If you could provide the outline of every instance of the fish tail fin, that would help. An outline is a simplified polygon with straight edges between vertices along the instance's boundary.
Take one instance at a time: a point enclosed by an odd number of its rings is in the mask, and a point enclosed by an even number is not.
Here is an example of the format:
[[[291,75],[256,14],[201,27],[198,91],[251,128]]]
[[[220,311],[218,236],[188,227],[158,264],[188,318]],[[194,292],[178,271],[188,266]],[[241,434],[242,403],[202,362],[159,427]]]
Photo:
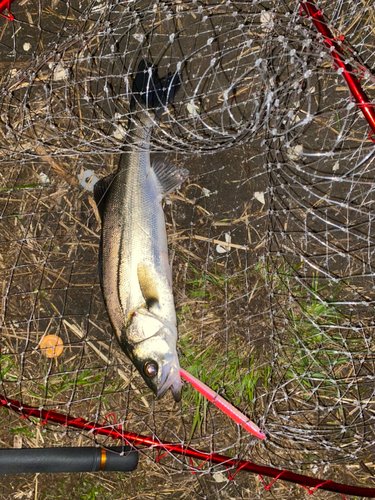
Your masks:
[[[181,74],[178,72],[172,73],[170,72],[163,77],[159,79],[157,67],[142,59],[139,64],[133,81],[132,94],[130,105],[130,110],[133,112],[137,104],[149,111],[153,111],[158,120],[161,116],[163,111],[168,105],[172,103],[181,85],[182,81]]]

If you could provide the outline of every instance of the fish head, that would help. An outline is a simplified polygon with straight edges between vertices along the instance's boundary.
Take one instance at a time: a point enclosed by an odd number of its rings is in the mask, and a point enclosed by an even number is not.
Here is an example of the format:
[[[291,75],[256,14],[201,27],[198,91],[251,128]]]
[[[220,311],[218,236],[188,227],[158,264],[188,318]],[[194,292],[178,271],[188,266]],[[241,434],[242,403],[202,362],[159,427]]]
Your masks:
[[[176,335],[172,330],[172,326],[165,323],[147,310],[143,310],[142,313],[137,312],[127,330],[127,338],[137,340],[127,345],[127,353],[148,386],[159,399],[166,393],[169,387],[176,402],[180,401],[182,385],[180,375],[180,369],[176,346]]]

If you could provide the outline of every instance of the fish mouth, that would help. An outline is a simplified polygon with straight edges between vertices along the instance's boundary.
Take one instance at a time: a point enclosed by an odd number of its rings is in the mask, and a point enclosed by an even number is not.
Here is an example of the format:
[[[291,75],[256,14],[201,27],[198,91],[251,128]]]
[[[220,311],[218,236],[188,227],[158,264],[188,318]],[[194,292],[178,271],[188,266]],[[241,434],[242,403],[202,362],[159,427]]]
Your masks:
[[[171,377],[168,377],[165,381],[157,391],[157,398],[159,399],[166,393],[168,389],[171,389],[172,394],[175,401],[175,402],[179,402],[181,399],[181,393],[182,385],[180,377],[178,376],[177,380],[172,382],[170,380]]]

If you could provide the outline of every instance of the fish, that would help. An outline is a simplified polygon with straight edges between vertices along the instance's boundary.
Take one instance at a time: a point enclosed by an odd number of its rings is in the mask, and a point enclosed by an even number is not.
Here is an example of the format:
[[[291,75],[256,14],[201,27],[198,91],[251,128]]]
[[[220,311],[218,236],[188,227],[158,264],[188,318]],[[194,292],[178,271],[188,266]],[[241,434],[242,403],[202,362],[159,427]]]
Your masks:
[[[142,59],[134,76],[130,109],[133,110],[128,129],[130,139],[120,157],[116,172],[98,181],[94,187],[94,197],[102,225],[99,253],[99,278],[106,308],[113,330],[122,349],[140,373],[148,387],[160,399],[170,388],[175,402],[180,401],[182,386],[177,348],[177,324],[172,285],[172,270],[169,262],[166,226],[162,202],[165,197],[179,187],[187,179],[189,172],[170,163],[159,160],[150,163],[150,142],[153,129],[168,105],[172,103],[181,83],[181,76],[177,71],[159,78],[157,67]]]

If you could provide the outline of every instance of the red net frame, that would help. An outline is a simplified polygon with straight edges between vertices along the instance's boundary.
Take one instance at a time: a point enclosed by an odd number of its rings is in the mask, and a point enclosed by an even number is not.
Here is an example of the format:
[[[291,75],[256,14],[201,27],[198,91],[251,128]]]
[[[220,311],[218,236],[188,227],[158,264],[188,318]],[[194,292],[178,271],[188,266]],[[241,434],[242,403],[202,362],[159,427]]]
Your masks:
[[[363,113],[371,128],[374,132],[374,112],[371,104],[368,99],[366,94],[362,89],[360,82],[352,73],[352,68],[344,63],[339,45],[335,42],[331,33],[328,29],[320,11],[317,10],[313,2],[302,2],[302,6],[306,12],[310,15],[315,26],[325,37],[324,43],[329,47],[335,48],[332,52],[336,67],[343,69],[343,75],[356,101],[357,105]],[[150,442],[150,438],[144,437],[140,438],[146,440],[141,444],[145,445],[148,441],[151,446],[162,446],[165,450],[166,443],[156,445],[157,441]],[[197,458],[214,461],[213,455],[201,455],[194,457]],[[285,478],[286,471],[277,471],[278,475],[270,477],[281,477]],[[53,421],[50,417],[53,412],[47,412],[45,418],[49,421]],[[322,487],[322,489],[325,482],[313,485],[315,488]],[[85,430],[87,429],[86,425],[92,425],[85,422],[83,427],[76,427]],[[77,424],[77,420],[73,418],[72,423],[66,425],[75,426],[72,424]],[[234,467],[239,467],[239,461],[230,465]],[[187,455],[186,451],[182,447],[181,453]],[[244,462],[243,469],[248,470],[245,466],[248,462]],[[178,453],[177,448],[169,451]],[[79,419],[82,424],[85,421]],[[366,488],[367,496],[370,496]],[[243,467],[241,466],[236,470],[239,470]],[[299,480],[295,482],[302,484]],[[179,445],[170,445],[174,447]],[[361,493],[352,493],[356,495]],[[205,452],[197,452],[198,454]],[[229,457],[223,457],[226,459]]]

